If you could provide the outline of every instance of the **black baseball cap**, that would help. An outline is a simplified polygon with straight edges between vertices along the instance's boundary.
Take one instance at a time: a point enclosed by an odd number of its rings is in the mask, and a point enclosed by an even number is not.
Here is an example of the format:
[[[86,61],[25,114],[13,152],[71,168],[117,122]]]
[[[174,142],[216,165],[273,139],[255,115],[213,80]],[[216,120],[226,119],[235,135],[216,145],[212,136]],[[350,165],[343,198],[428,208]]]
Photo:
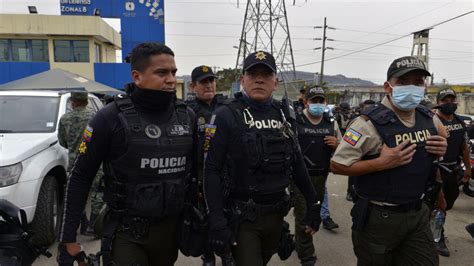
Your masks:
[[[256,65],[261,64],[265,65],[269,68],[275,73],[277,72],[276,69],[276,65],[274,57],[271,54],[264,51],[258,51],[249,55],[245,58],[243,66],[243,70],[244,72]]]
[[[437,95],[437,101],[441,101],[442,100],[446,97],[448,96],[452,96],[456,98],[456,94],[455,91],[450,88],[446,88],[439,91]]]
[[[217,77],[213,72],[211,67],[203,65],[202,65],[193,69],[191,76],[192,82],[198,82],[206,78],[210,77],[217,78]]]
[[[326,98],[324,90],[321,87],[315,86],[316,87],[308,88],[304,97],[308,100],[312,99],[316,97],[320,97],[324,99]]]
[[[394,60],[391,64],[387,72],[387,82],[390,78],[394,77],[398,78],[410,72],[415,70],[419,70],[423,72],[426,76],[431,76],[430,72],[427,69],[425,63],[421,60],[415,57],[411,56],[406,56]]]

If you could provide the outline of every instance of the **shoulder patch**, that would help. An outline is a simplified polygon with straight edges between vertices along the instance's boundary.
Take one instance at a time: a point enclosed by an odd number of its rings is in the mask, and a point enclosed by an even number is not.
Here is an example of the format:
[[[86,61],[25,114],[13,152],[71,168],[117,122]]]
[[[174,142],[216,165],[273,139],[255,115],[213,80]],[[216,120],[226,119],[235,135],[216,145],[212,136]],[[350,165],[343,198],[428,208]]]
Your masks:
[[[85,154],[87,150],[87,146],[85,141],[83,141],[85,140],[81,141],[81,143],[79,147],[79,153],[81,154]]]
[[[355,146],[359,140],[361,138],[362,134],[351,128],[349,128],[344,135],[343,140],[350,144],[350,145]]]
[[[93,128],[92,127],[88,125],[84,131],[82,137],[82,139],[86,142],[90,142],[92,138],[93,130]]]

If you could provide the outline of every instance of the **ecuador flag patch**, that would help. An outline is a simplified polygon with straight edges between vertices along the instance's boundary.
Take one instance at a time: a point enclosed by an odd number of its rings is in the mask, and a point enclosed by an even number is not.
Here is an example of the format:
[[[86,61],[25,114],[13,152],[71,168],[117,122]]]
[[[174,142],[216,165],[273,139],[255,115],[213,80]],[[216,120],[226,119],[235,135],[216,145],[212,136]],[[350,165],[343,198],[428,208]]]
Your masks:
[[[93,129],[92,127],[88,126],[87,126],[83,133],[83,136],[82,137],[85,142],[90,142],[92,137]]]
[[[355,130],[350,128],[351,129],[348,129],[344,135],[343,140],[350,144],[350,145],[355,146],[361,137],[363,135],[361,134]]]

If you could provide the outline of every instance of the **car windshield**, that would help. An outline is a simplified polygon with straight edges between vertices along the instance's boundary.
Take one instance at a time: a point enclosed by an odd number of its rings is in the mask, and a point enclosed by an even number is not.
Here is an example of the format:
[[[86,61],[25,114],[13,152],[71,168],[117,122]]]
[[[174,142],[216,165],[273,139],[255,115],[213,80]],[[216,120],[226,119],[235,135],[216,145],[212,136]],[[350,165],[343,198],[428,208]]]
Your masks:
[[[0,95],[0,133],[27,133],[31,132],[38,133],[55,132],[59,106],[59,97],[22,96],[10,96]]]

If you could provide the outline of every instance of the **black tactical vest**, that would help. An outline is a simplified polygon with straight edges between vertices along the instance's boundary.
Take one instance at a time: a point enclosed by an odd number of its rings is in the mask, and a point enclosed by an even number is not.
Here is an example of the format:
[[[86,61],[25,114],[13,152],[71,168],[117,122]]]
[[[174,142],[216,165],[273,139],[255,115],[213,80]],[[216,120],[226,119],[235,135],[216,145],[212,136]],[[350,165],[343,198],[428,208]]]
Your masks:
[[[371,121],[385,144],[389,147],[393,148],[405,140],[408,139],[417,144],[416,151],[411,162],[406,165],[391,169],[372,173],[361,176],[356,179],[355,187],[358,194],[371,200],[400,204],[418,200],[422,197],[429,179],[434,174],[434,156],[429,154],[425,149],[426,141],[428,136],[437,134],[437,130],[433,122],[432,113],[429,109],[421,106],[417,107],[415,113],[415,126],[411,128],[406,127],[398,118],[395,113],[385,106],[381,104],[376,104],[363,112]]]
[[[137,216],[149,218],[158,218],[179,213],[183,207],[185,192],[185,183],[190,172],[193,145],[191,121],[185,105],[180,101],[175,102],[176,109],[169,121],[164,124],[157,125],[150,122],[146,114],[138,113],[130,97],[121,95],[115,98],[115,103],[120,111],[118,115],[125,131],[127,152],[118,158],[104,163],[106,175],[110,176],[105,179],[107,189],[105,193],[105,200],[111,209],[126,216]]]
[[[282,129],[285,119],[278,102],[274,99],[271,109],[265,112],[260,112],[252,110],[241,98],[241,94],[236,94],[237,99],[229,100],[225,103],[227,107],[231,109],[234,116],[239,125],[238,129],[233,133],[229,147],[226,172],[230,179],[231,185],[231,195],[242,195],[250,197],[253,195],[264,195],[283,192],[290,182],[291,166],[294,158],[292,142],[290,138],[284,135]]]
[[[205,138],[204,136],[206,124],[209,124],[212,115],[215,109],[223,104],[226,98],[220,94],[216,94],[210,106],[202,106],[206,103],[199,103],[197,99],[190,101],[186,101],[187,105],[192,108],[195,113],[197,122],[198,140],[200,149],[199,150],[198,162],[201,167],[203,163],[203,146]]]
[[[453,120],[449,121],[445,120],[439,116],[438,116],[447,130],[449,134],[447,139],[448,145],[446,153],[443,157],[443,162],[448,163],[459,162],[462,155],[463,155],[465,136],[466,131],[464,122],[455,114]]]
[[[324,141],[324,137],[329,136],[335,136],[334,125],[326,113],[323,114],[323,117],[318,125],[313,125],[304,114],[301,112],[297,114],[296,126],[299,142],[307,169],[310,176],[316,176],[327,175],[329,171],[330,162],[332,150]]]

